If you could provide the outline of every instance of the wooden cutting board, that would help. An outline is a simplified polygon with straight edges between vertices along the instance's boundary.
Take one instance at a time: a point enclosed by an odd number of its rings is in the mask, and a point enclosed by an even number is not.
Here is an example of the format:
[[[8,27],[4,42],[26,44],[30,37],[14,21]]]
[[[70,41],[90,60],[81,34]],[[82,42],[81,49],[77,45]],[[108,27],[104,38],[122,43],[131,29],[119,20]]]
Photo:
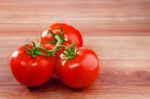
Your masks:
[[[150,0],[73,0],[8,0],[1,0],[0,3],[0,99],[150,99]],[[32,40],[37,40],[41,34],[42,31],[47,28],[49,24],[53,23],[55,22],[64,22],[72,25],[79,29],[84,37],[84,45],[91,48],[95,50],[99,57],[100,61],[101,71],[96,81],[90,86],[86,88],[81,90],[77,90],[66,87],[63,83],[56,79],[52,79],[44,85],[36,88],[28,88],[24,86],[19,84],[13,77],[10,71],[9,64],[9,57],[12,52],[20,45]]]

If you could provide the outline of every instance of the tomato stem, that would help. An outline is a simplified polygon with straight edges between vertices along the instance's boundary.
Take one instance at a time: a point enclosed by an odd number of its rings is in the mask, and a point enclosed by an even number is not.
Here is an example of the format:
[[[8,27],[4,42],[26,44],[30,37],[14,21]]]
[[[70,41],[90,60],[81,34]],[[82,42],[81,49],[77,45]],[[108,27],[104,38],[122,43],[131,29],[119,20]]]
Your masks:
[[[67,60],[71,59],[76,56],[75,44],[74,41],[73,41],[69,49],[68,47],[66,50],[67,51],[63,53],[66,57]]]
[[[49,32],[51,35],[51,37],[52,35],[54,39],[51,41],[47,43],[55,44],[59,44],[57,43],[61,44],[66,41],[64,40],[63,35],[63,30],[61,26],[60,31],[60,33],[58,34],[53,33],[53,31],[49,30]],[[58,39],[59,37],[59,41]]]
[[[37,46],[33,40],[32,42],[33,48],[29,48],[27,44],[26,46],[28,49],[28,50],[27,54],[31,56],[31,57],[44,56],[54,56],[57,51],[61,48],[65,49],[65,51],[61,54],[64,54],[66,58],[66,59],[70,59],[74,57],[76,54],[75,48],[75,44],[73,41],[70,47],[68,48],[67,46],[61,45],[65,40],[64,41],[63,35],[63,31],[61,27],[60,31],[61,32],[57,35],[53,33],[53,32],[49,30],[49,31],[54,38],[51,43],[56,43],[56,45],[52,50],[48,50],[44,48],[40,47],[42,46]]]
[[[26,45],[28,50],[27,54],[31,56],[31,57],[42,56],[52,56],[52,52],[48,50],[41,47],[36,46],[35,42],[32,42],[33,46],[33,48],[29,48],[26,44],[25,47]],[[43,51],[47,53],[47,54],[40,52]]]
[[[62,45],[63,41],[60,37],[56,35],[55,38],[57,41],[55,48],[52,50],[52,55],[54,55],[60,47],[61,46],[62,48],[61,43]],[[65,46],[62,47],[65,48]]]

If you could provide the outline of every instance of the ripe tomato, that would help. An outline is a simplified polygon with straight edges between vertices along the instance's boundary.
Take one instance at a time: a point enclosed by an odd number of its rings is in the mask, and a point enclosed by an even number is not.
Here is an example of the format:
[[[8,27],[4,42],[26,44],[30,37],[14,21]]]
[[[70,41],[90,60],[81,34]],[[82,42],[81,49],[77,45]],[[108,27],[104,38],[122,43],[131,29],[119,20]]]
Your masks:
[[[53,33],[58,35],[58,33],[59,35],[62,28],[63,35],[63,39],[66,40],[61,44],[69,47],[73,41],[75,42],[75,46],[78,47],[79,47],[83,46],[83,42],[81,34],[78,30],[71,26],[63,23],[57,23],[50,25],[47,31],[46,29],[42,34],[41,39],[41,45],[45,48],[50,49],[48,50],[52,49],[53,49],[53,48],[56,44],[47,43],[53,40],[54,38],[49,32],[50,29]]]
[[[82,48],[77,49],[77,52],[76,57],[75,55],[72,59],[66,60],[59,60],[57,64],[57,71],[61,80],[67,85],[73,88],[82,88],[87,86],[93,82],[96,78],[99,72],[99,63],[98,59],[96,55],[92,50],[85,48],[82,47]]]
[[[26,51],[26,47],[24,46],[21,47],[15,51],[13,53],[10,58],[10,64],[12,72],[15,78],[21,83],[27,86],[38,86],[46,82],[47,81],[48,81],[52,74],[54,66],[55,66],[56,58],[54,57],[46,57],[42,56],[32,57],[28,55],[25,51]]]
[[[43,32],[41,38],[41,46],[49,50],[53,49],[56,45],[57,44],[51,44],[50,42],[55,39],[54,38],[50,33],[49,30],[50,30],[55,34],[57,35],[60,34],[61,28],[63,33],[63,38],[65,41],[61,44],[68,47],[73,43],[71,42],[74,42],[76,47],[80,47],[83,46],[83,40],[81,34],[78,30],[71,26],[64,23],[57,23],[50,25],[48,29]],[[60,53],[64,51],[65,50],[61,49],[56,52],[57,58],[60,54]],[[54,78],[58,78],[56,70],[54,70],[53,78],[54,76]]]

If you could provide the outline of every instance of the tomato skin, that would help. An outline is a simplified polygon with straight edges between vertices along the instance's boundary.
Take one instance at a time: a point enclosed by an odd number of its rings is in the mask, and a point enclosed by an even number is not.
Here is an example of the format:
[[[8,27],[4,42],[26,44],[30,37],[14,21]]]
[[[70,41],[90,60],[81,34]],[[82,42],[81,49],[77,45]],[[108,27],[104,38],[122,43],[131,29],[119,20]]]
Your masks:
[[[52,41],[54,39],[48,31],[49,30],[53,31],[55,34],[59,34],[60,32],[61,27],[63,31],[63,38],[66,40],[62,45],[68,46],[69,47],[73,41],[75,42],[75,46],[78,47],[84,46],[83,45],[83,40],[81,34],[78,30],[71,26],[64,23],[56,23],[51,25],[50,25],[47,31],[46,29],[42,34],[41,39],[41,45],[45,48],[49,49],[50,50],[51,48],[52,50],[55,45],[56,44],[48,44],[48,42]]]
[[[51,76],[53,72],[53,69],[55,65],[56,59],[55,57],[48,57],[38,56],[34,58],[33,58],[26,53],[25,51],[25,47],[23,46],[21,47],[15,51],[14,52],[11,56],[10,59],[10,63],[11,69],[13,74],[16,79],[17,80],[22,84],[28,86],[35,87],[33,86],[38,86],[43,84],[47,81],[48,81]]]
[[[83,88],[91,84],[96,78],[99,72],[99,63],[98,59],[96,55],[92,50],[85,48],[80,48],[77,50],[77,54],[74,58],[67,60],[59,60],[57,64],[57,71],[61,80],[67,85],[73,88]]]

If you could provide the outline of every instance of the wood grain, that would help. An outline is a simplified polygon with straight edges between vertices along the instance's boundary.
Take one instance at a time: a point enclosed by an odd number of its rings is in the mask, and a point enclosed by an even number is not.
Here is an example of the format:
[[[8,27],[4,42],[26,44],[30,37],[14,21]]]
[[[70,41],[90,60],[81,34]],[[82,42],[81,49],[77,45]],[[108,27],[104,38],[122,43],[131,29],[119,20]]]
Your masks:
[[[127,0],[90,0],[92,1],[86,0],[74,0],[76,1],[68,0],[59,0],[55,1],[49,0],[34,0],[30,1],[24,0],[1,0],[0,7],[0,25],[1,29],[0,32],[4,34],[9,32],[10,33],[18,34],[19,33],[25,34],[28,33],[33,33],[35,34],[41,32],[46,28],[48,27],[48,25],[54,22],[66,22],[70,24],[75,26],[80,29],[83,35],[138,35],[149,35],[150,33],[150,15],[149,11],[150,7],[150,1],[148,0],[131,0],[133,1]]]
[[[150,99],[150,33],[150,0],[74,0],[76,1],[68,0],[11,0],[0,0],[0,61],[0,99],[57,99],[123,99]],[[90,86],[84,89],[77,90],[69,88],[57,79],[51,79],[45,84],[39,87],[35,88],[28,88],[24,86],[19,84],[13,77],[10,71],[9,64],[9,57],[14,50],[20,45],[33,40],[39,40],[39,35],[40,37],[42,31],[47,28],[49,24],[54,22],[65,22],[72,25],[76,27],[81,31],[84,38],[84,46],[94,49],[100,59],[101,71],[96,81]]]

